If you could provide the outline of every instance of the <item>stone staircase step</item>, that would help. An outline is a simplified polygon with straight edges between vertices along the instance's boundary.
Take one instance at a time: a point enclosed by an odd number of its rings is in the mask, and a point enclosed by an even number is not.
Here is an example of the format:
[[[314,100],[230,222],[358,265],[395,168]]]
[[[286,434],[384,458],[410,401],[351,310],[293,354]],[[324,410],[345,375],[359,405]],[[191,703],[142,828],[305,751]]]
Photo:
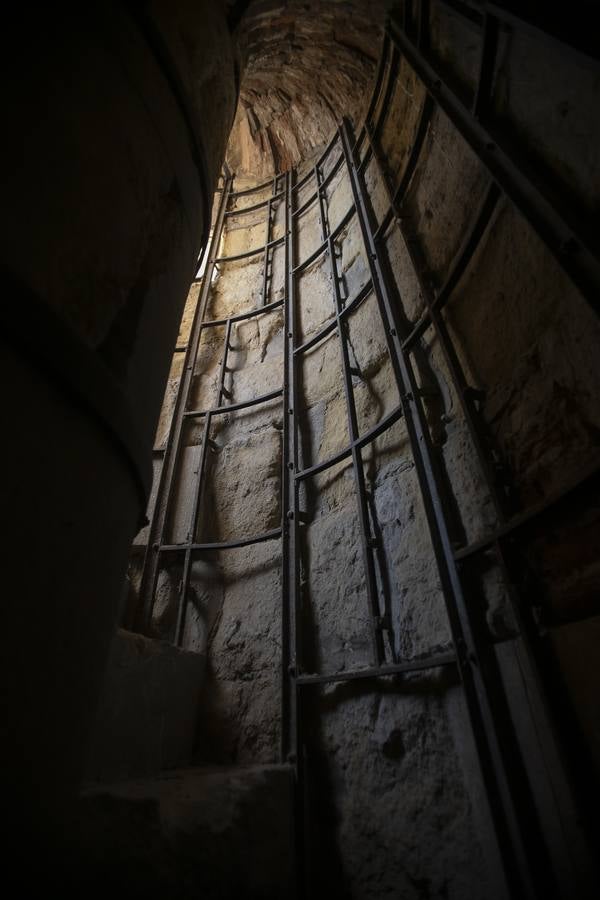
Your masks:
[[[88,885],[87,873],[93,873],[94,890],[103,896],[110,890],[122,890],[129,897],[219,900],[242,897],[246,900],[290,900],[294,897],[292,789],[292,768],[280,764],[245,767],[177,770],[149,779],[139,779],[107,785],[89,786],[82,794],[74,858],[80,861],[78,876]]]
[[[151,775],[166,769],[190,765],[198,710],[199,697],[204,678],[206,659],[204,655],[180,649],[168,643],[119,629],[112,642],[103,689],[91,742],[85,777],[86,781],[114,781],[131,777]]]

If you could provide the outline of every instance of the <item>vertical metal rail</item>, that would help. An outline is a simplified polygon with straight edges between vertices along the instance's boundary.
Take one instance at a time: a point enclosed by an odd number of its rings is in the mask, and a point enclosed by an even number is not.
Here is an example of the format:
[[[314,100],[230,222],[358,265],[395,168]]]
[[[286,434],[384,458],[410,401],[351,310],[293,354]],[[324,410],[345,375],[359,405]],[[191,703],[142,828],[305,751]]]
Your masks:
[[[272,196],[268,198],[266,220],[266,227],[264,251],[264,261],[262,291],[262,304],[264,307],[267,303],[268,288],[270,275],[269,271],[272,261],[270,244],[272,229],[272,212],[274,199],[277,194],[278,175],[273,180]]]
[[[549,871],[548,865],[536,867],[537,886],[533,880],[528,858],[535,852],[545,859],[545,847],[539,836],[531,796],[492,649],[465,595],[453,552],[453,527],[447,518],[447,502],[409,354],[403,347],[400,320],[394,304],[390,279],[374,239],[364,185],[352,154],[353,143],[349,123],[345,121],[341,130],[341,137],[378,304],[385,325],[389,352],[400,389],[404,416],[429,527],[478,751],[508,881],[516,897],[553,896],[551,880],[543,875]]]
[[[484,8],[483,33],[481,44],[479,73],[477,85],[472,107],[473,116],[477,119],[482,119],[488,106],[492,91],[493,80],[495,72],[496,56],[498,47],[499,27],[498,19],[491,14],[489,10]]]
[[[481,114],[488,109],[493,72],[492,58],[496,51],[494,33],[496,26],[491,17],[506,19],[506,13],[496,5],[489,4],[486,9],[487,28],[484,37],[480,70],[480,89],[470,98],[446,76],[426,47],[415,41],[397,17],[390,18],[387,29],[390,39],[404,56],[431,96],[467,142],[505,194],[534,229],[562,268],[596,313],[600,315],[600,250],[597,233],[584,209],[574,203],[558,179],[543,176],[539,166],[535,166],[525,148],[505,135],[500,122],[488,122],[489,116]],[[511,19],[519,21],[516,13]]]
[[[397,217],[397,224],[421,293],[425,301],[428,320],[433,329],[445,359],[448,369],[476,455],[488,495],[494,507],[498,527],[502,529],[508,524],[508,511],[512,511],[507,490],[506,474],[499,464],[500,457],[490,442],[490,437],[482,415],[478,392],[468,384],[445,321],[430,281],[426,275],[427,269],[420,245],[407,228],[405,219]],[[498,538],[491,545],[501,570],[513,617],[517,627],[518,645],[515,651],[518,657],[517,670],[524,683],[529,682],[528,696],[535,684],[535,702],[539,703],[538,716],[543,714],[549,734],[554,731],[547,701],[536,664],[532,639],[536,633],[535,622],[529,607],[517,596],[516,579],[512,577],[502,538]],[[479,212],[475,218],[473,231],[480,235],[488,222],[500,193],[493,182],[486,192]],[[380,177],[386,189],[390,203],[392,194],[388,178],[380,156],[380,149],[369,135]],[[546,777],[556,786],[564,780],[562,775],[554,765]],[[542,754],[535,767],[539,774],[549,765]],[[553,827],[559,831],[562,827],[558,810],[554,810],[555,820]],[[446,291],[444,297],[445,303],[450,299],[451,291]],[[546,820],[546,829],[551,824]]]
[[[530,704],[535,707],[538,724],[538,742],[530,742],[527,756],[522,753],[524,769],[529,771],[530,784],[538,783],[537,791],[558,799],[544,806],[543,822],[537,821],[538,864],[541,872],[548,860],[563,891],[569,892],[573,879],[577,880],[577,865],[587,866],[570,788],[560,758],[561,745],[540,670],[543,655],[532,607],[517,595],[514,552],[506,542],[511,539],[510,516],[515,512],[513,487],[509,476],[500,463],[500,455],[492,445],[482,412],[480,395],[467,381],[441,311],[466,265],[501,195],[501,185],[510,200],[512,185],[505,168],[500,179],[492,180],[459,255],[459,261],[440,292],[434,292],[420,244],[409,231],[406,218],[399,214],[376,135],[365,123],[365,131],[401,235],[426,305],[425,322],[432,326],[441,347],[476,455],[486,488],[495,510],[498,528],[497,537],[486,544],[493,552],[502,575],[517,631],[517,640],[506,644],[515,656],[511,664],[522,685],[522,697],[511,700],[511,707]],[[486,121],[492,95],[500,22],[487,6],[481,16],[482,33],[478,81],[473,96],[471,115],[480,123]],[[425,83],[429,103],[436,97],[438,103],[446,112],[455,111],[454,124],[469,140],[468,113],[461,118],[458,96],[445,106],[440,82],[429,85],[417,67],[417,73]],[[543,848],[549,845],[560,846],[561,840],[568,849],[566,853],[549,856]],[[412,348],[425,329],[420,326],[404,345],[405,350]],[[516,186],[526,185],[526,169],[520,168],[517,158]],[[423,28],[427,27],[427,4],[419,3]],[[417,53],[428,48],[419,41]],[[546,880],[542,877],[540,890],[544,892]],[[539,221],[530,222],[540,232]],[[382,232],[378,231],[375,238],[378,244]],[[579,279],[571,272],[572,280],[577,284]],[[517,205],[528,219],[526,209]],[[490,143],[486,149],[496,149]]]
[[[407,227],[406,220],[395,211],[394,217],[426,307],[426,320],[433,328],[443,353],[476,453],[480,467],[498,519],[504,523],[507,510],[507,494],[499,490],[499,467],[491,462],[492,457],[490,438],[479,408],[479,392],[468,384],[445,321],[441,314],[441,306],[430,279],[426,274],[427,268],[421,248]],[[478,239],[471,242],[470,251],[474,250],[490,220],[500,195],[496,185],[492,182],[487,189],[474,222],[475,227],[469,231]],[[366,133],[374,160],[391,208],[395,209],[393,194],[377,141],[367,127]],[[450,298],[451,290],[444,291],[444,305]],[[382,243],[382,237],[375,237],[375,243],[379,248]]]
[[[299,495],[296,474],[298,467],[298,425],[295,348],[296,344],[297,318],[294,267],[295,263],[294,170],[285,175],[285,265],[286,281],[284,295],[284,359],[283,404],[284,431],[282,469],[282,708],[281,760],[292,765],[294,774],[294,843],[295,847],[296,897],[305,897],[307,856],[306,825],[305,769],[306,765],[298,688],[301,648],[299,546]]]
[[[372,650],[372,665],[377,666],[382,665],[385,659],[382,629],[385,624],[380,612],[374,553],[377,548],[377,542],[373,535],[370,523],[361,451],[356,442],[359,436],[359,430],[352,381],[351,368],[346,331],[347,323],[340,318],[343,305],[340,290],[340,282],[335,253],[335,244],[330,233],[324,190],[321,184],[320,168],[317,164],[314,171],[319,204],[321,230],[323,242],[327,242],[325,253],[328,257],[332,282],[333,298],[342,365],[342,374],[347,416],[348,431],[352,448],[352,465],[360,529],[363,564],[366,582],[368,611]]]
[[[177,471],[181,452],[185,418],[197,359],[203,321],[225,217],[233,182],[232,175],[226,174],[224,181],[202,284],[190,331],[176,400],[168,435],[159,484],[144,557],[140,589],[139,630],[147,631],[150,626],[159,566],[159,547],[165,543],[165,533],[168,526]]]
[[[187,609],[187,603],[192,560],[192,545],[195,540],[205,481],[205,474],[212,421],[212,414],[210,410],[205,413],[199,465],[187,536],[182,579],[180,586],[175,641],[178,645],[182,643]],[[217,397],[215,407],[220,407],[223,396],[228,393],[225,388],[225,381],[232,326],[231,318],[227,318],[218,382]]]
[[[284,366],[284,433],[282,486],[283,490],[282,517],[283,550],[282,655],[282,758],[297,765],[299,745],[296,679],[298,668],[299,569],[298,564],[298,491],[295,477],[298,466],[298,441],[295,343],[297,324],[295,281],[293,270],[295,254],[293,205],[294,171],[286,173],[286,230],[285,253],[286,278],[284,316],[285,353]]]

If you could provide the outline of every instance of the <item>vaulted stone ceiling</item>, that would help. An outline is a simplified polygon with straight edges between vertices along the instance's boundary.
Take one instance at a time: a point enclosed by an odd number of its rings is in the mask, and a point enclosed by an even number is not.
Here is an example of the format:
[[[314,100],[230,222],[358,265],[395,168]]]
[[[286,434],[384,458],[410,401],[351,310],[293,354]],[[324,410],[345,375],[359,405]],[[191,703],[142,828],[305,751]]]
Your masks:
[[[265,178],[277,171],[284,171],[310,157],[326,143],[343,114],[359,120],[364,106],[368,100],[380,50],[385,12],[391,5],[390,0],[263,0],[250,1],[236,29],[244,67],[239,104],[228,151],[228,163],[236,173]]]

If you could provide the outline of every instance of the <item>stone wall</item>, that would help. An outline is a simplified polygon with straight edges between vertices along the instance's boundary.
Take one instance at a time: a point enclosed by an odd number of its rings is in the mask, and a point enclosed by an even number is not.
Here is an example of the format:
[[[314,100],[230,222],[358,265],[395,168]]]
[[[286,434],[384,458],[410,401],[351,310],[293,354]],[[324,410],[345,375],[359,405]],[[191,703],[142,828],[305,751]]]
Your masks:
[[[306,699],[311,805],[309,866],[314,896],[474,899],[504,896],[462,691],[447,669],[398,679],[314,688]],[[594,456],[599,431],[598,321],[537,237],[511,205],[501,201],[444,315],[470,385],[482,392],[482,412],[493,446],[512,485],[516,511],[542,501],[577,477]],[[188,618],[185,646],[208,650],[208,670],[196,757],[202,762],[267,763],[278,759],[280,734],[281,586],[279,542],[213,553],[193,568],[194,599]],[[411,661],[451,647],[450,631],[405,425],[401,420],[363,451],[370,514],[380,545],[377,579],[391,622],[385,644],[392,658]],[[311,672],[338,672],[371,664],[370,631],[355,490],[350,460],[306,481],[301,493],[302,621],[303,668]],[[598,568],[592,541],[597,518],[593,506],[522,545],[522,563],[535,580],[541,622],[550,634],[556,673],[568,690],[590,751],[598,754],[597,701],[584,673],[597,629]],[[283,414],[279,401],[214,420],[198,539],[216,541],[248,536],[279,526]],[[484,169],[444,115],[435,112],[402,211],[437,288],[442,284],[489,182]],[[430,328],[413,358],[435,448],[452,496],[463,542],[486,535],[497,523],[444,355]],[[341,450],[349,441],[339,341],[335,330],[302,357],[298,372],[301,467],[307,467]],[[559,113],[550,120],[514,116],[522,135],[549,168],[597,198],[595,162],[588,157],[584,137],[566,144],[563,117],[579,122],[591,92],[586,72],[568,70],[553,94]],[[375,298],[371,295],[347,318],[353,390],[361,434],[397,406],[399,399]],[[230,403],[278,388],[283,374],[283,316],[276,310],[233,327],[226,383]],[[381,135],[388,173],[397,184],[414,138],[424,92],[404,60]],[[225,266],[214,281],[208,313],[217,320],[257,304],[263,275],[261,256]],[[329,260],[322,255],[297,278],[299,343],[316,333],[335,314]],[[407,334],[424,310],[424,300],[399,228],[391,227],[385,240]],[[511,648],[514,623],[507,611],[508,586],[499,567],[488,562],[480,573],[481,597],[491,637]],[[431,36],[439,54],[469,84],[475,76],[471,34],[440,12]],[[335,242],[344,296],[352,299],[367,281],[368,268],[358,225],[353,219]],[[211,406],[221,359],[224,328],[206,330],[200,352],[196,404]],[[183,459],[171,540],[185,540],[192,474],[199,458],[201,429],[191,427]],[[221,253],[238,253],[264,242],[264,227],[259,216],[252,224],[231,217]],[[161,577],[154,628],[168,638],[180,571],[165,571]],[[317,205],[299,218],[295,251],[300,261],[322,241]],[[351,193],[343,168],[327,188],[326,205],[332,230],[350,205]],[[376,221],[388,206],[383,183],[372,161],[364,173]],[[503,61],[499,78],[504,91],[522,109],[521,85]],[[268,300],[283,296],[283,257],[276,260]],[[165,406],[165,422],[178,375],[175,362]],[[541,93],[546,66],[530,74]],[[295,198],[299,206],[311,191],[309,186]],[[282,204],[274,227],[282,228]],[[577,78],[586,87],[576,97]]]
[[[484,811],[472,809],[478,782],[468,752],[468,722],[457,683],[440,672],[382,685],[331,688],[311,694],[306,713],[315,726],[310,749],[313,785],[326,781],[332,790],[314,795],[312,828],[328,822],[327,841],[338,848],[323,876],[327,885],[339,866],[352,897],[376,897],[398,883],[416,895],[424,884],[432,896],[491,897],[480,833],[487,828]],[[196,761],[200,763],[266,763],[278,760],[281,725],[281,611],[280,543],[276,541],[212,554],[194,565],[184,647],[208,651],[208,669],[199,724]],[[307,482],[301,500],[306,519],[301,548],[306,617],[303,626],[304,666],[307,671],[332,672],[370,665],[371,643],[354,482],[348,461]],[[404,426],[398,423],[363,453],[372,513],[382,540],[381,589],[391,610],[393,653],[406,660],[450,647],[449,631]],[[280,525],[282,422],[280,401],[215,419],[197,540],[220,541],[263,532]],[[338,336],[331,335],[303,357],[299,370],[301,467],[329,457],[349,442]],[[398,395],[373,294],[350,317],[348,328],[355,398],[361,433],[397,406]],[[233,404],[280,386],[283,370],[282,313],[278,310],[233,326],[226,384]],[[224,265],[214,281],[207,317],[215,320],[255,306],[262,281],[262,262],[251,260]],[[309,338],[332,317],[334,309],[328,258],[320,256],[298,279],[299,342]],[[186,441],[169,541],[185,541],[202,431],[195,425]],[[345,295],[352,298],[369,279],[359,227],[354,221],[339,236],[337,248]],[[202,409],[213,405],[225,333],[222,326],[204,331],[194,406]],[[181,567],[161,571],[153,623],[157,637],[172,637]],[[263,243],[265,227],[258,222],[240,233],[232,216],[220,252],[226,256]],[[352,201],[347,176],[338,173],[327,193],[329,222],[335,228]],[[315,205],[299,220],[296,254],[305,259],[322,240]],[[176,359],[158,440],[163,440],[179,371]],[[275,266],[268,301],[282,296],[283,272],[279,261]],[[189,314],[185,316],[179,341],[184,344]],[[311,863],[320,870],[324,861],[316,855]],[[470,860],[456,872],[456,859]],[[190,307],[198,294],[192,288]]]

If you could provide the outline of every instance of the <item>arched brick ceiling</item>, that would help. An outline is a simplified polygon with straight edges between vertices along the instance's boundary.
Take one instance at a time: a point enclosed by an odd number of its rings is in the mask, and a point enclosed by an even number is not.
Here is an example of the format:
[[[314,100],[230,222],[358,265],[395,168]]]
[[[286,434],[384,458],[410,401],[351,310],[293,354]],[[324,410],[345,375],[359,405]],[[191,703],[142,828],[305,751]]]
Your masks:
[[[329,139],[341,117],[348,114],[359,121],[364,105],[368,100],[380,50],[385,10],[391,6],[390,0],[303,0],[254,0],[248,6],[237,28],[238,40],[244,65],[238,109],[228,151],[228,163],[236,173],[265,178],[277,171],[284,171],[310,157]]]

